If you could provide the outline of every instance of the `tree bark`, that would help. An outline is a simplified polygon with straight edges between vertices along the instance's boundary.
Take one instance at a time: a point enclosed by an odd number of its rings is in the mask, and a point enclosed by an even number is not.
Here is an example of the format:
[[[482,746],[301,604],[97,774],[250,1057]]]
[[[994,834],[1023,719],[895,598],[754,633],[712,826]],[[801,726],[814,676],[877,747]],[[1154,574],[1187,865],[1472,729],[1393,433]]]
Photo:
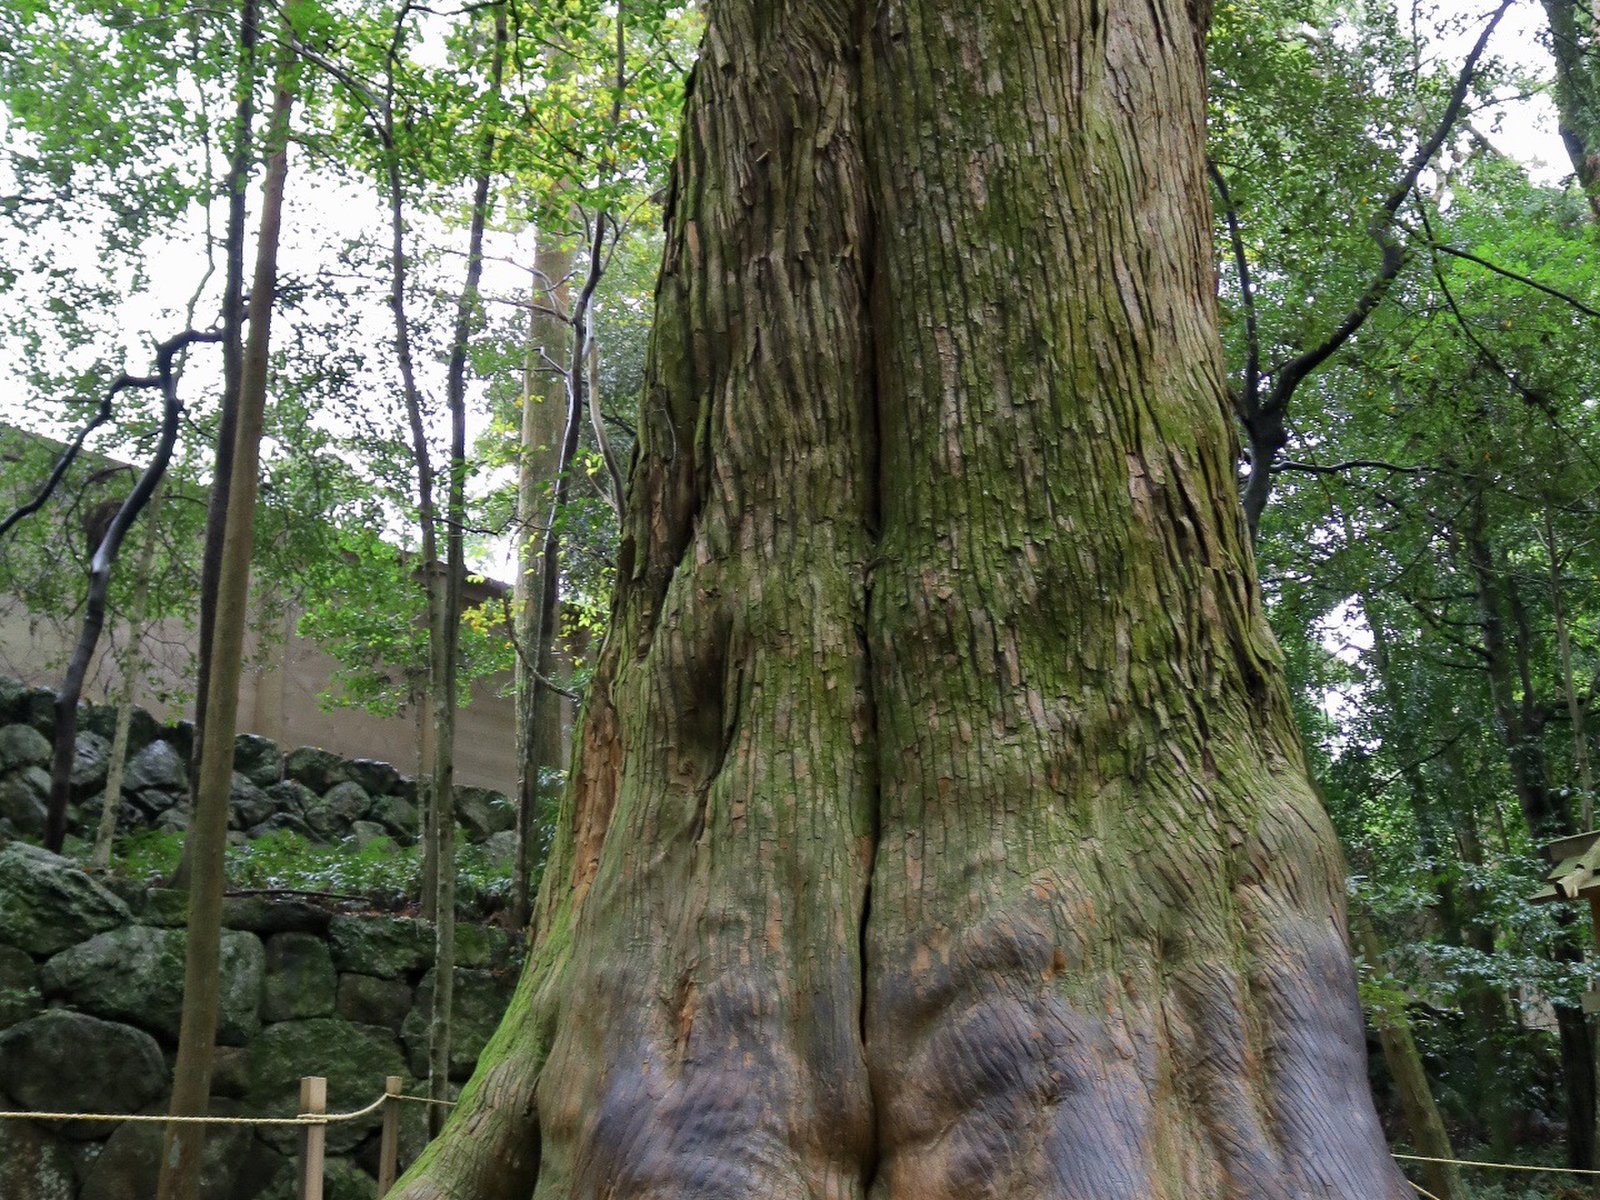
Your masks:
[[[1410,1196],[1386,1149],[1366,1085],[1365,1047],[1344,926],[1342,861],[1306,771],[1256,584],[1236,487],[1217,336],[1203,156],[1203,17],[1180,0],[1076,6],[906,0],[868,9],[821,0],[715,4],[688,101],[620,556],[614,623],[595,670],[521,987],[450,1121],[396,1194],[469,1200],[588,1197],[1167,1200]]]
[[[259,481],[259,453],[269,372],[270,326],[275,295],[277,251],[287,173],[291,89],[292,51],[284,50],[268,130],[270,152],[264,181],[260,226],[238,400],[227,517],[218,573],[205,726],[201,732],[196,802],[184,852],[191,874],[183,1001],[170,1114],[178,1117],[207,1113],[220,988],[221,925],[227,824]],[[205,1136],[203,1125],[167,1126],[158,1183],[157,1200],[197,1200]]]
[[[555,235],[537,231],[536,264],[530,318],[524,377],[518,487],[518,569],[516,587],[516,640],[519,647],[515,676],[518,758],[517,846],[513,885],[513,919],[518,928],[526,926],[530,916],[535,843],[545,801],[546,773],[561,766],[560,697],[537,684],[537,673],[548,673],[543,664],[543,532],[551,513],[544,500],[554,489],[559,474],[567,397],[565,373],[553,366],[569,356],[569,324],[549,310],[565,311],[569,300],[567,281],[574,254]]]
[[[239,0],[238,70],[228,187],[228,214],[224,238],[225,279],[222,303],[223,343],[223,381],[216,436],[213,478],[208,501],[202,555],[193,770],[196,790],[199,782],[198,755],[203,739],[222,553],[232,476],[232,458],[237,431],[237,408],[244,358],[246,201],[254,155],[255,90],[257,81],[258,0]],[[190,866],[186,854],[179,875],[187,881]],[[191,799],[198,801],[197,789]]]

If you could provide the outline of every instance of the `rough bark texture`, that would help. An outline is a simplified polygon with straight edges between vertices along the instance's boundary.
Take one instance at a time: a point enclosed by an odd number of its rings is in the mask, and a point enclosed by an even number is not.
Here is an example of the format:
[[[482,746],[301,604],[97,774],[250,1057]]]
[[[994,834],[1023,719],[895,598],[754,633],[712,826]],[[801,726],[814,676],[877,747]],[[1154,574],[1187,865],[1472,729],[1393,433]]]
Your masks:
[[[1388,1155],[1370,1102],[1333,834],[1309,785],[1255,583],[1235,486],[1219,362],[1203,169],[1202,15],[1179,0],[1041,6],[1009,0],[768,3],[715,3],[688,104],[622,547],[613,629],[596,668],[535,924],[537,945],[513,1006],[448,1127],[397,1192],[407,1200],[598,1197],[1166,1200],[1410,1196]]]

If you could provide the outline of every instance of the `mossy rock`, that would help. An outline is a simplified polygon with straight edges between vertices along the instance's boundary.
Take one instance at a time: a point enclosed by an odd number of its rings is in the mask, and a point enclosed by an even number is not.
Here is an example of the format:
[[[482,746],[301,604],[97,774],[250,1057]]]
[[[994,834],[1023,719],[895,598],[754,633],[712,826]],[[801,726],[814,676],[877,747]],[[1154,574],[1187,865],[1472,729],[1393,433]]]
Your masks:
[[[234,769],[260,788],[267,788],[283,779],[284,756],[275,742],[259,735],[244,733],[236,736],[234,751]]]
[[[404,1059],[394,1035],[385,1029],[352,1023],[334,1018],[315,1018],[269,1025],[250,1045],[250,1080],[249,1103],[253,1111],[266,1115],[292,1115],[297,1109],[301,1077],[315,1074],[327,1078],[329,1111],[351,1111],[365,1106],[382,1093],[387,1075],[404,1075]],[[359,1120],[328,1125],[328,1146],[333,1153],[347,1153],[381,1123],[381,1114],[375,1113]],[[293,1145],[297,1137],[293,1129],[264,1130],[262,1137],[277,1146]]]
[[[264,1021],[273,1022],[327,1016],[333,1014],[337,979],[328,947],[323,940],[311,934],[290,932],[272,935],[266,942],[266,972],[261,1013]]]
[[[402,917],[341,915],[334,918],[330,926],[329,935],[335,966],[340,971],[393,979],[413,975],[433,959],[435,933],[431,923]]]
[[[37,957],[52,954],[103,931],[125,924],[131,919],[127,904],[69,860],[23,843],[13,843],[0,850],[0,944],[11,944]]]
[[[160,1124],[120,1124],[85,1173],[79,1200],[147,1200],[155,1195],[165,1129]],[[208,1128],[200,1169],[200,1196],[221,1199],[254,1193],[253,1185],[285,1172],[287,1164],[282,1156],[256,1139],[249,1127],[220,1125]],[[220,1116],[237,1116],[241,1107],[234,1101],[212,1099],[210,1113]]]
[[[178,1035],[184,985],[186,930],[144,926],[129,926],[100,934],[51,958],[40,973],[45,993],[66,1000],[76,1008],[103,1017],[125,1020],[173,1039]],[[265,958],[261,941],[252,934],[229,931],[222,934],[221,975],[217,1036],[222,1042],[236,1044],[245,1041],[259,1029]]]
[[[18,723],[0,727],[0,772],[9,772],[31,766],[48,766],[52,756],[52,745],[48,738],[32,726]]]
[[[65,1139],[36,1121],[0,1120],[0,1196],[7,1200],[78,1200],[71,1152]]]
[[[52,1009],[0,1033],[0,1080],[11,1101],[29,1110],[119,1113],[134,1113],[166,1094],[171,1074],[157,1042],[147,1033],[135,1027],[61,1009]],[[82,1122],[70,1125],[64,1132],[75,1138],[105,1137],[106,1125]]]
[[[352,777],[346,760],[332,752],[315,747],[301,747],[290,752],[284,759],[284,773],[286,778],[303,784],[319,795],[324,793],[337,784],[350,781]]]
[[[500,1023],[514,990],[515,978],[512,974],[473,969],[458,969],[455,973],[450,1030],[450,1076],[455,1081],[469,1078],[484,1047]],[[417,990],[415,1005],[401,1027],[412,1072],[420,1077],[427,1075],[429,1030],[436,972],[430,969]]]
[[[338,979],[336,1005],[338,1015],[352,1022],[384,1027],[398,1034],[414,1003],[414,989],[402,979],[388,979],[362,974],[343,974]]]

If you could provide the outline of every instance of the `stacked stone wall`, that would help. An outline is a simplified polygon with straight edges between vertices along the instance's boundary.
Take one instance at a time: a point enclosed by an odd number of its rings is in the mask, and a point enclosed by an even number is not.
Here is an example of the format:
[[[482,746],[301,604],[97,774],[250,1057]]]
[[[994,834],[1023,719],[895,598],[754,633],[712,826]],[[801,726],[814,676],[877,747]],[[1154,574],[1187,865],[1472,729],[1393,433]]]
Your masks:
[[[186,895],[175,891],[108,885],[71,861],[19,841],[0,846],[0,1109],[160,1114],[170,1091],[182,992]],[[401,1075],[414,1093],[423,1087],[432,983],[432,925],[409,917],[348,911],[307,900],[249,896],[226,901],[221,1004],[212,1111],[226,1115],[293,1115],[301,1075],[327,1076],[331,1110],[354,1110],[376,1098],[387,1075]],[[134,1123],[48,1123],[0,1120],[0,1196],[7,1200],[147,1200],[154,1192],[161,1127]],[[451,1077],[464,1082],[510,997],[522,951],[515,938],[492,925],[460,924]],[[203,1195],[209,1200],[288,1200],[293,1194],[294,1130],[223,1127],[210,1137]],[[329,1200],[369,1200],[375,1193],[378,1117],[329,1127]],[[421,1105],[406,1107],[401,1156],[408,1161],[424,1143],[425,1114]]]

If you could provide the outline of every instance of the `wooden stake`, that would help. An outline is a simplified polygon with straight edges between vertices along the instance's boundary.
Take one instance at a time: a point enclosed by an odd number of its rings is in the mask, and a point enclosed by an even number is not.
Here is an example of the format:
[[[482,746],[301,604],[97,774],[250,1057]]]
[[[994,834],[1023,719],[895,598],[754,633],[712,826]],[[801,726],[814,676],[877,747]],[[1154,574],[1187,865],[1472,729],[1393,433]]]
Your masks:
[[[326,1124],[307,1124],[302,1127],[301,1158],[298,1200],[324,1200],[324,1171],[326,1140]],[[323,1114],[327,1113],[327,1083],[324,1077],[307,1076],[301,1079],[299,1109],[301,1115]]]
[[[398,1164],[398,1146],[401,1103],[398,1098],[402,1088],[402,1077],[391,1076],[386,1078],[385,1094],[388,1098],[384,1106],[380,1141],[377,1190],[379,1200],[387,1194],[396,1180]]]

